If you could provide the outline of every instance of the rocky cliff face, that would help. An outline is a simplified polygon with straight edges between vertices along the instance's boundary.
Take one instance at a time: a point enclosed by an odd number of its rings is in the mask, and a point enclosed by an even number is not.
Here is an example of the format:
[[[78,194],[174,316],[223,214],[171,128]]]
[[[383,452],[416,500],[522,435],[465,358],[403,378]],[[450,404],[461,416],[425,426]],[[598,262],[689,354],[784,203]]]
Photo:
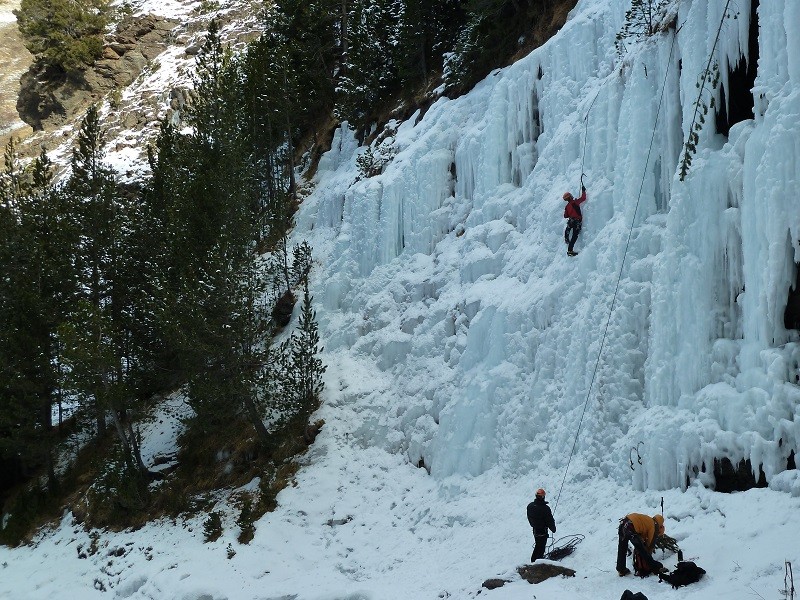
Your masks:
[[[131,84],[169,45],[171,33],[178,23],[177,20],[148,14],[141,16],[127,18],[120,23],[115,34],[108,36],[105,43],[103,57],[93,65],[72,76],[35,64],[21,77],[21,88],[16,105],[19,116],[35,130],[53,129],[71,121],[91,104],[108,95],[112,96]]]
[[[212,18],[217,20],[223,42],[236,50],[258,35],[261,28],[263,5],[255,0],[223,0],[214,3],[195,0],[132,0],[130,15],[121,20],[105,38],[103,57],[76,77],[70,78],[31,64],[34,59],[28,54],[27,63],[11,72],[5,60],[0,60],[0,75],[17,86],[2,88],[0,103],[17,124],[14,136],[23,141],[18,150],[23,157],[37,155],[43,146],[57,165],[67,165],[79,123],[89,105],[98,102],[107,140],[107,159],[124,179],[137,179],[147,170],[146,148],[157,134],[159,122],[165,116],[179,124],[191,97],[192,80],[196,55],[202,46],[209,23]],[[16,38],[18,47],[26,52],[19,37],[12,11],[16,6],[0,6],[0,14],[7,14],[5,21]],[[1,52],[13,52],[5,39]],[[22,74],[21,87],[17,82]]]
[[[0,37],[3,41],[0,47],[0,142],[4,146],[9,136],[13,134],[18,137],[30,135],[30,129],[20,118],[16,110],[16,102],[20,89],[20,77],[29,67],[33,58],[24,45],[18,31],[15,18],[12,11],[19,7],[19,0],[11,0],[5,3],[0,0]]]

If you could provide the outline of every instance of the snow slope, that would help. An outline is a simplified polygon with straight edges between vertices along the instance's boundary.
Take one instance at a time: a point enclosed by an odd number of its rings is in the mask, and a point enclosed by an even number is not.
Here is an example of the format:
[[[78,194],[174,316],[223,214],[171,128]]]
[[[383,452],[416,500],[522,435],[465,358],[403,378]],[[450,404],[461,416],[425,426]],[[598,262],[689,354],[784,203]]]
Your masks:
[[[249,547],[237,545],[232,515],[223,539],[202,545],[201,518],[119,534],[99,532],[101,551],[81,559],[76,550],[90,535],[65,521],[31,547],[0,551],[0,597],[377,600],[475,597],[484,578],[506,576],[514,581],[485,595],[501,600],[618,598],[626,587],[655,598],[780,598],[787,561],[800,566],[800,475],[786,463],[800,444],[800,389],[797,385],[800,337],[783,327],[783,312],[800,254],[800,214],[795,197],[800,161],[800,7],[796,0],[760,0],[756,115],[722,137],[707,123],[688,179],[680,183],[676,170],[694,107],[697,76],[707,63],[724,5],[724,0],[676,0],[678,36],[670,30],[633,46],[621,62],[613,46],[628,4],[617,0],[581,0],[561,32],[529,57],[491,75],[464,98],[439,100],[424,114],[399,125],[387,142],[395,156],[380,176],[356,182],[358,147],[347,127],[339,129],[297,217],[297,239],[309,239],[315,250],[314,290],[328,367],[324,405],[318,414],[326,423],[293,487],[279,494],[280,508],[263,518]],[[657,513],[663,497],[667,531],[709,573],[703,581],[678,593],[655,580],[618,579],[614,570],[617,519],[631,511]],[[586,539],[564,563],[578,572],[574,579],[554,579],[532,588],[513,574],[527,560],[532,540],[523,509],[538,486],[548,490],[561,534],[585,533]],[[713,493],[712,461],[723,456],[762,468],[770,487],[732,494]],[[589,193],[577,259],[565,257],[561,193],[577,190],[582,170]],[[716,55],[723,74],[747,50],[750,1],[736,0],[737,15],[724,23]],[[56,560],[59,568],[43,572],[41,564]],[[119,558],[108,553],[119,547],[131,548]],[[229,542],[237,554],[225,560]]]

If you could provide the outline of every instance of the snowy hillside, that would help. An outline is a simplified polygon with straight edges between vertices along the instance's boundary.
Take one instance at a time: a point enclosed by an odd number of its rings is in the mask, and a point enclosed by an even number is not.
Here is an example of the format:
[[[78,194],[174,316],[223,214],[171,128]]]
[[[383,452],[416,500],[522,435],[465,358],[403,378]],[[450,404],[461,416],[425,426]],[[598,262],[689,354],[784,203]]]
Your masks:
[[[613,44],[630,3],[619,0],[581,0],[561,32],[531,55],[493,74],[463,98],[438,100],[427,112],[401,124],[383,144],[392,158],[381,175],[360,180],[355,158],[365,151],[346,127],[339,129],[297,217],[296,236],[315,247],[314,292],[328,367],[322,418],[326,423],[297,477],[297,486],[280,493],[278,510],[263,517],[249,546],[237,545],[234,525],[214,544],[202,544],[201,519],[151,525],[133,533],[99,532],[99,552],[81,559],[90,534],[71,524],[71,516],[32,547],[0,551],[0,597],[364,600],[473,598],[486,578],[504,576],[512,582],[480,596],[501,599],[617,599],[626,587],[653,598],[781,598],[787,560],[800,570],[800,476],[794,458],[800,443],[800,333],[785,326],[784,315],[800,257],[800,1],[762,0],[757,7],[757,52],[752,46],[750,0],[731,2],[731,15],[723,20],[724,0],[682,0],[672,3],[675,25],[648,39],[630,41],[621,60]],[[617,520],[629,512],[659,513],[662,499],[667,531],[708,574],[700,583],[677,592],[653,579],[618,578],[614,570]],[[678,169],[698,90],[695,84],[713,49],[722,77],[714,96],[732,117],[740,96],[733,71],[741,57],[759,57],[753,93],[755,117],[726,127],[708,117],[688,178],[679,182]],[[577,570],[575,579],[554,579],[532,587],[514,573],[529,557],[532,540],[524,509],[538,486],[546,488],[561,536],[581,532],[587,538],[563,564]],[[565,256],[562,192],[578,193],[582,171],[589,195],[576,258]],[[727,495],[713,490],[722,459],[746,466],[765,487]],[[656,555],[671,567],[676,557]],[[229,542],[237,553],[226,561]]]

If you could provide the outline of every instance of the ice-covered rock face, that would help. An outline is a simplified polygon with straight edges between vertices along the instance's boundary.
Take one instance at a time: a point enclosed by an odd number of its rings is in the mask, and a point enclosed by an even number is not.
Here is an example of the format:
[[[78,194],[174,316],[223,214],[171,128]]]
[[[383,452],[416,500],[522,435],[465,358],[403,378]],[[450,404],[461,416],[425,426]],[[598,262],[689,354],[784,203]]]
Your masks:
[[[790,452],[800,447],[800,389],[795,383],[800,355],[797,332],[784,329],[783,313],[800,256],[800,213],[797,196],[800,161],[800,4],[794,0],[763,0],[757,10],[759,51],[753,119],[734,125],[728,137],[715,133],[713,119],[705,125],[689,176],[681,183],[677,170],[697,95],[696,83],[710,56],[725,0],[681,0],[674,27],[629,47],[622,61],[613,46],[629,3],[581,0],[561,33],[528,57],[491,75],[464,98],[437,101],[415,126],[415,117],[399,126],[392,140],[394,157],[380,176],[356,181],[355,157],[361,152],[346,126],[337,132],[332,149],[320,163],[316,190],[299,211],[297,235],[311,239],[319,265],[314,290],[333,383],[336,370],[360,365],[377,383],[366,392],[345,378],[343,396],[362,422],[354,436],[404,454],[438,477],[477,474],[495,466],[514,476],[537,469],[546,454],[554,467],[565,466],[577,435],[578,472],[589,467],[642,488],[682,487],[690,477],[710,478],[715,458],[747,459],[770,480],[785,469]],[[726,87],[728,70],[749,52],[750,1],[737,0],[735,17],[726,18],[714,55]],[[582,170],[589,195],[576,259],[565,256],[562,192],[577,193]],[[643,465],[631,470],[628,457],[636,446]]]

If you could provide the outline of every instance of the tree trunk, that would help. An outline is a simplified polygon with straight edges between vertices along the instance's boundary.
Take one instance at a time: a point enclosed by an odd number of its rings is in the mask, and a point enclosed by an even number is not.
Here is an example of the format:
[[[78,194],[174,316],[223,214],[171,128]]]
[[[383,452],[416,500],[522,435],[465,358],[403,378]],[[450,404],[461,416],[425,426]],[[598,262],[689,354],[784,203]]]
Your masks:
[[[293,202],[296,202],[296,187],[295,174],[294,151],[292,139],[292,130],[289,115],[289,109],[286,112],[287,141],[288,147],[288,152],[287,152],[289,163],[289,191]],[[288,83],[286,69],[286,65],[284,65],[284,92],[286,95],[287,106],[291,106],[291,105],[288,95]],[[288,223],[284,225],[288,227]]]
[[[118,411],[112,407],[111,413],[116,430],[125,455],[125,461],[128,466],[132,468],[136,467],[135,461],[133,458],[131,447]]]
[[[259,414],[254,401],[251,396],[245,396],[243,399],[243,403],[252,424],[261,442],[263,447],[268,448],[270,445],[270,435]]]
[[[345,74],[346,64],[346,58],[348,50],[348,20],[346,0],[342,0],[341,32],[342,46],[342,58],[340,68],[340,75]]]
[[[52,452],[49,448],[46,453],[46,463],[48,479],[48,488],[51,493],[55,493],[59,487],[59,482],[57,476],[55,472],[55,465],[52,454]]]
[[[141,454],[141,449],[139,440],[134,431],[131,423],[129,420],[127,427],[130,438],[130,445],[138,470],[143,474],[149,477],[152,477],[153,473],[147,468],[143,461]]]

